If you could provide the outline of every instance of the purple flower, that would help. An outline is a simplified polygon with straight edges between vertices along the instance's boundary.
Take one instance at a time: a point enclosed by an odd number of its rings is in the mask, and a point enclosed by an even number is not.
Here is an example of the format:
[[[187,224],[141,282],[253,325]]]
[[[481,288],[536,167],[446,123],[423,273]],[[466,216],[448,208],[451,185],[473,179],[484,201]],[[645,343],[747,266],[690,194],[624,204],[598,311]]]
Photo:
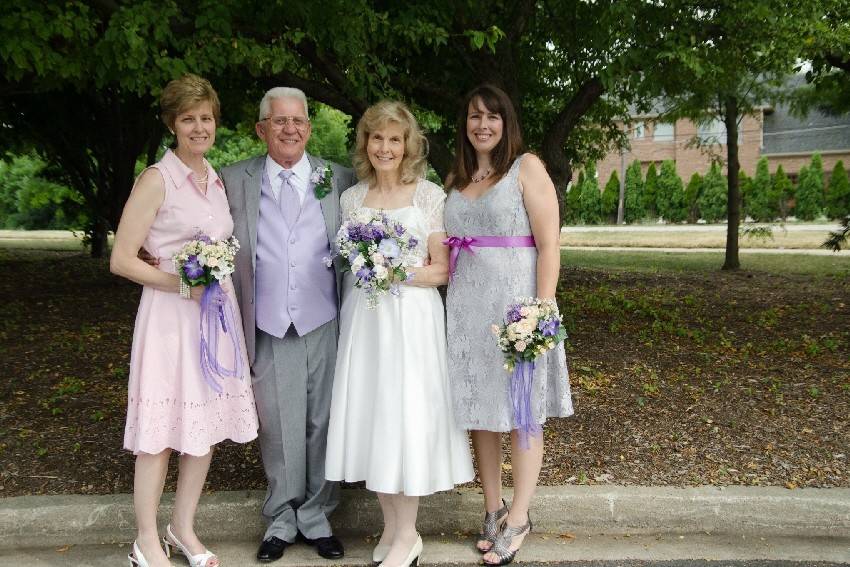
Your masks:
[[[543,336],[551,337],[557,335],[558,330],[559,326],[559,321],[556,319],[552,319],[548,320],[541,320],[538,325],[538,330],[542,332]]]
[[[411,249],[415,248],[418,244],[418,240],[414,237],[411,237],[408,242],[408,247]]]
[[[364,266],[357,271],[356,275],[359,280],[367,282],[371,280],[374,276],[374,272],[370,269]]]
[[[190,280],[199,278],[203,275],[204,271],[203,267],[199,263],[197,255],[190,255],[184,265],[183,270],[188,279]]]
[[[193,239],[208,244],[212,242],[212,239],[207,235],[201,232],[198,232]]]
[[[393,227],[393,228],[395,232],[396,236],[403,236],[406,231],[405,232],[405,227],[401,224],[400,223],[396,223]]]
[[[506,318],[508,323],[513,323],[521,320],[522,316],[520,311],[521,307],[518,305],[511,305],[507,313]]]

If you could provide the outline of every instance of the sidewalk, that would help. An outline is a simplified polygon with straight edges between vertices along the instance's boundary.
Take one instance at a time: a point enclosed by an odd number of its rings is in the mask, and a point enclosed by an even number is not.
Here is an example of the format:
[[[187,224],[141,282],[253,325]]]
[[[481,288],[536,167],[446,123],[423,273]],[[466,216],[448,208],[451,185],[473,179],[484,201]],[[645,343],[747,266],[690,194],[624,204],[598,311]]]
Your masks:
[[[540,562],[571,560],[666,559],[777,559],[850,562],[850,489],[786,489],[778,487],[698,487],[694,488],[591,486],[539,487],[531,513],[536,539],[521,560]],[[0,500],[0,565],[113,565],[127,554],[127,543],[135,537],[131,495],[101,496],[27,496]],[[465,489],[422,498],[418,526],[427,540],[423,561],[430,564],[453,561],[471,564],[479,559],[471,547],[470,533],[476,531],[481,519],[481,497],[477,490]],[[263,493],[246,491],[209,494],[202,498],[196,525],[206,542],[219,542],[216,548],[228,565],[253,565],[253,552],[264,530],[258,513]],[[349,549],[345,565],[366,564],[372,544],[366,540],[380,530],[380,513],[373,495],[365,490],[346,490],[332,521]],[[318,559],[308,547],[297,546],[288,551],[282,565],[342,565]],[[167,518],[173,495],[166,495],[160,518]]]

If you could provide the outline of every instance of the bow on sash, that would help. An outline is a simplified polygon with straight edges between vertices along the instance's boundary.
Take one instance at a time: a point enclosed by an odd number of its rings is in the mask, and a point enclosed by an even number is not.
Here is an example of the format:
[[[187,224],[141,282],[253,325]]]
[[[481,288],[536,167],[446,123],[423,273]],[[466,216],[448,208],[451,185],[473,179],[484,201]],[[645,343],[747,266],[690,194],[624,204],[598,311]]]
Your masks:
[[[475,253],[472,247],[534,247],[536,244],[533,236],[467,236],[461,237],[453,236],[444,240],[443,244],[451,248],[449,266],[449,275],[451,281],[455,272],[458,258],[461,250],[465,250],[471,254]]]

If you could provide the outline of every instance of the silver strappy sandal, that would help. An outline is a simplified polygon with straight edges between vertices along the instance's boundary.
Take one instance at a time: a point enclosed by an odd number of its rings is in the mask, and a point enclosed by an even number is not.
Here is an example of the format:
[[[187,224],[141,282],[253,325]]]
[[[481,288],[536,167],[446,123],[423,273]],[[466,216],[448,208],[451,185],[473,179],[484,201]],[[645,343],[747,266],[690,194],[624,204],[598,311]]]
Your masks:
[[[481,553],[486,553],[490,551],[509,512],[509,509],[504,499],[502,499],[503,506],[498,510],[494,512],[486,512],[478,540],[475,545],[477,551]],[[487,541],[490,545],[485,549],[481,549],[477,544],[482,541]]]
[[[515,550],[510,549],[513,538],[522,535],[529,535],[532,529],[532,523],[530,517],[524,526],[513,527],[506,524],[496,538],[490,551],[496,554],[500,561],[493,563],[484,560],[484,565],[495,566],[500,566],[509,564],[513,561],[519,549]]]

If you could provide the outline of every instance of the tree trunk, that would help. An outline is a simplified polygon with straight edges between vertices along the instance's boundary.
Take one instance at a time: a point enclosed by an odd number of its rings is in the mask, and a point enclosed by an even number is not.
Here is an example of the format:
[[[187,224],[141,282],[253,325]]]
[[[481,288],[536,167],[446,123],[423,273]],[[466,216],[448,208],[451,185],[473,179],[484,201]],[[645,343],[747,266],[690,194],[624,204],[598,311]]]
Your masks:
[[[738,101],[734,95],[729,95],[724,102],[724,120],[726,129],[727,159],[728,200],[727,205],[727,237],[725,259],[722,270],[736,270],[740,268],[739,255],[739,228],[741,212],[741,201],[738,180],[739,167],[738,148]]]
[[[93,258],[103,258],[108,248],[108,232],[107,225],[103,220],[99,219],[92,222],[91,228],[87,235],[88,242],[90,250],[90,256]]]

